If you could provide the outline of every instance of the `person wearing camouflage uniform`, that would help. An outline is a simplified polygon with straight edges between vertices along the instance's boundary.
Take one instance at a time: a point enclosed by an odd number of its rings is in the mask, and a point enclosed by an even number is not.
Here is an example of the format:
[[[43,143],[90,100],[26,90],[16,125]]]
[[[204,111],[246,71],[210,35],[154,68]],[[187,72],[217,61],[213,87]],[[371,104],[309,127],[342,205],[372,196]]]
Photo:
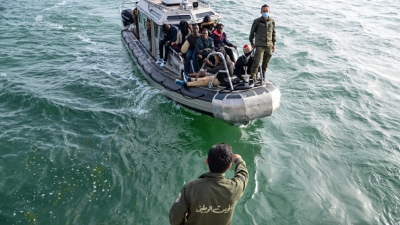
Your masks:
[[[262,16],[254,20],[251,29],[249,39],[253,49],[256,48],[254,59],[254,62],[251,69],[251,74],[254,80],[255,79],[262,59],[262,69],[261,74],[264,75],[266,71],[273,52],[277,49],[275,44],[276,40],[275,22],[269,15],[270,9],[269,11],[269,6],[265,4],[261,8],[261,12]]]
[[[232,221],[233,212],[237,202],[243,194],[248,182],[248,172],[246,164],[239,154],[233,154],[231,146],[222,143],[213,146],[209,151],[206,161],[210,172],[203,174],[196,180],[191,181],[185,184],[171,207],[169,217],[171,225],[204,225],[208,224],[225,225],[230,225]],[[236,165],[234,178],[230,179],[224,178],[225,172],[231,168],[233,161]]]

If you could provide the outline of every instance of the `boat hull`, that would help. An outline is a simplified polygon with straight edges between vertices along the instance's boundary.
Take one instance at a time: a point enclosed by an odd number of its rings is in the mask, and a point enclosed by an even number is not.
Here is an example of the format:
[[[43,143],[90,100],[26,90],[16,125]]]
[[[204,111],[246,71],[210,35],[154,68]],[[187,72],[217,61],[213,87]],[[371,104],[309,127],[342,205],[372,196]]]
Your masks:
[[[139,40],[129,30],[122,30],[121,33],[123,41],[135,61],[145,77],[151,84],[163,90],[167,97],[181,104],[191,108],[213,116],[224,121],[238,123],[246,123],[252,120],[269,116],[279,107],[280,101],[280,94],[279,89],[275,87],[271,82],[264,85],[242,90],[230,90],[223,87],[212,88],[204,87],[184,87],[176,84],[174,79],[180,79],[180,68],[162,67],[156,64],[156,60]]]

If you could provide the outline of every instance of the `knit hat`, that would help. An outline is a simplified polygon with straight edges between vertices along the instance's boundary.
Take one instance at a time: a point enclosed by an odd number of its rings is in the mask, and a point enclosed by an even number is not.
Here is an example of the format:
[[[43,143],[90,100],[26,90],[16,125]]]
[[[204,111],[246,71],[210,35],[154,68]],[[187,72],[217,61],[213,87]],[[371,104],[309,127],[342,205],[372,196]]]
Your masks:
[[[243,48],[244,55],[245,54],[250,53],[252,50],[251,46],[250,46],[247,44],[245,44]]]

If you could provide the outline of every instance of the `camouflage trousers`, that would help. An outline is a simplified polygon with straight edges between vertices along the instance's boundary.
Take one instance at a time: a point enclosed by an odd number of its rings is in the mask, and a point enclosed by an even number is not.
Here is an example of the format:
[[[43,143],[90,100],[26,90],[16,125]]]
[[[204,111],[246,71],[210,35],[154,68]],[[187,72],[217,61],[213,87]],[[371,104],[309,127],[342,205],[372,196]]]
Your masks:
[[[269,62],[272,56],[272,47],[264,47],[256,46],[254,60],[253,64],[251,68],[251,75],[254,80],[255,80],[257,72],[258,72],[260,63],[261,63],[262,60],[262,69],[261,74],[264,75],[267,69],[268,65]]]

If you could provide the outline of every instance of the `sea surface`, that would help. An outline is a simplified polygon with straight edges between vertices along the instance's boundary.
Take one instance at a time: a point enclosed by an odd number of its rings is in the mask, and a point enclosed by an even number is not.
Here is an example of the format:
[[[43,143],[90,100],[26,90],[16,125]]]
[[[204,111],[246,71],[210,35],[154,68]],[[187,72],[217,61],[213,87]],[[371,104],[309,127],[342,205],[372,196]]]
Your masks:
[[[233,225],[298,224],[400,224],[400,1],[367,0],[271,1],[222,0],[209,3],[224,16],[222,22],[230,40],[240,48],[247,43],[251,22],[259,16],[261,4],[268,3],[271,8],[271,16],[276,20],[277,46],[266,75],[282,90],[281,106],[271,117],[255,120],[244,126],[230,124],[188,109],[164,97],[161,91],[149,85],[126,49],[120,37],[119,1],[111,0],[52,0],[10,1],[0,0],[0,225],[25,224],[110,224],[149,225],[169,224],[169,210],[182,185],[207,171],[205,161],[208,150],[213,144],[224,142],[230,144],[235,152],[241,155],[248,165],[250,179],[247,189],[235,208]],[[233,177],[232,169],[225,176]]]

